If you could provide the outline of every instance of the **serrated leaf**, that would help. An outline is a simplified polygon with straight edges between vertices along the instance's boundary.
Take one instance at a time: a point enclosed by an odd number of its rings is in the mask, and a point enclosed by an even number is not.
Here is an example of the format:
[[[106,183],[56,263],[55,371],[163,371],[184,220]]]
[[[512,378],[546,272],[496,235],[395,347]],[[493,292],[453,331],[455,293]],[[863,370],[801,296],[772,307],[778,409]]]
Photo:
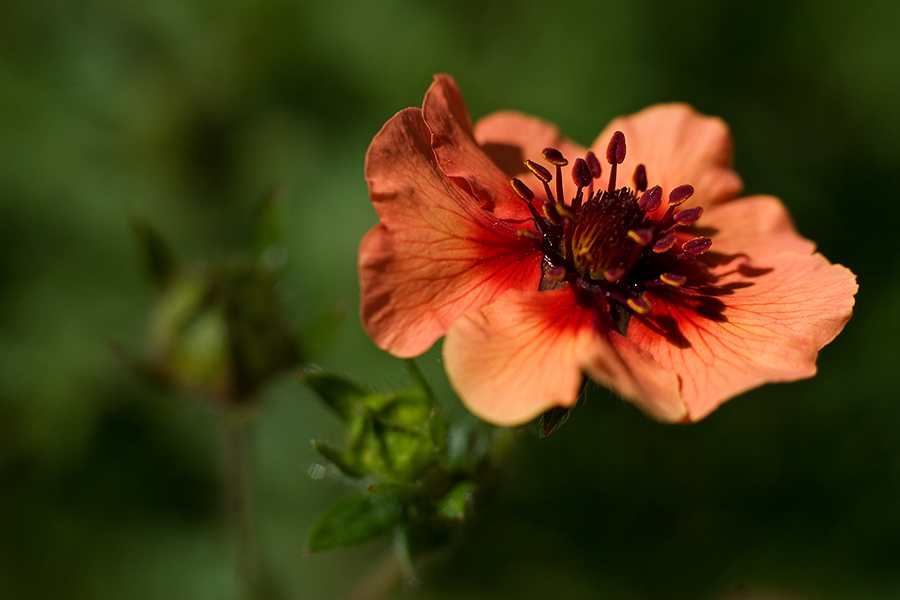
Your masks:
[[[313,527],[309,537],[307,547],[309,552],[315,552],[359,544],[373,539],[402,523],[405,515],[405,500],[395,487],[378,486],[360,495],[347,496],[338,501],[323,513]]]

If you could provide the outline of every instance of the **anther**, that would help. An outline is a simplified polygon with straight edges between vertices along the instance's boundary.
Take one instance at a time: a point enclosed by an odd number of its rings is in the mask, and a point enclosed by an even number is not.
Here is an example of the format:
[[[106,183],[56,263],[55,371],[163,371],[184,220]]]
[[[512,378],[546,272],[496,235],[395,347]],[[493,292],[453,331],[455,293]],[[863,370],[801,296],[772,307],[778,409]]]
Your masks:
[[[661,187],[657,185],[643,193],[638,201],[639,207],[647,213],[651,213],[658,209],[661,204],[662,191]]]
[[[634,230],[629,230],[627,233],[628,237],[640,245],[645,247],[649,245],[653,240],[651,231],[647,229],[638,229]]]
[[[659,278],[663,283],[672,287],[680,287],[684,285],[687,281],[687,277],[683,275],[674,273],[662,273]]]
[[[643,315],[647,314],[652,310],[652,306],[648,300],[643,296],[632,298],[628,298],[626,302],[631,309],[636,313]]]
[[[542,157],[548,162],[554,165],[562,167],[568,165],[568,160],[563,157],[562,153],[558,150],[554,148],[545,148],[542,153]]]
[[[526,167],[540,180],[544,183],[549,183],[552,178],[550,171],[544,167],[530,160],[526,160],[525,163]]]
[[[574,163],[571,173],[572,178],[577,187],[586,187],[591,183],[592,175],[589,166],[585,160],[581,158],[577,158]]]
[[[643,192],[647,189],[648,181],[645,167],[642,163],[638,164],[634,171],[633,175],[633,179],[635,186],[635,190],[639,192]]]
[[[617,166],[623,162],[625,157],[626,149],[624,134],[620,131],[616,131],[613,135],[608,145],[606,154],[607,162],[611,165],[611,169],[609,178],[608,191],[612,192],[616,189],[615,186],[616,180]]]
[[[683,244],[682,249],[685,254],[692,256],[697,256],[709,249],[712,243],[711,238],[703,236],[705,237],[699,237],[688,241]]]
[[[559,266],[555,266],[548,269],[544,272],[543,277],[545,280],[559,282],[564,281],[566,276],[566,268]]]
[[[694,188],[688,184],[684,184],[673,189],[670,193],[668,202],[670,206],[677,206],[683,203],[692,196],[694,192]]]
[[[606,154],[607,162],[612,165],[620,164],[624,161],[626,150],[625,139],[624,134],[620,131],[616,131],[613,135],[608,145]]]
[[[652,249],[656,253],[664,253],[671,249],[674,245],[677,240],[677,237],[675,233],[670,233],[657,240]]]
[[[694,207],[687,209],[681,210],[675,213],[674,219],[677,224],[681,226],[686,226],[695,223],[700,217],[703,211],[702,207]]]
[[[602,172],[602,166],[599,160],[596,156],[592,151],[588,151],[585,157],[585,161],[590,170],[591,176],[593,179],[597,179],[601,176]]]
[[[625,268],[618,266],[603,270],[603,275],[606,280],[613,283],[617,281],[625,274]]]
[[[543,239],[542,235],[530,230],[525,229],[517,230],[516,235],[520,237],[524,237],[538,241],[542,241]]]
[[[516,178],[512,178],[510,181],[510,185],[518,196],[524,201],[529,202],[534,198],[534,194],[530,188],[520,180]]]

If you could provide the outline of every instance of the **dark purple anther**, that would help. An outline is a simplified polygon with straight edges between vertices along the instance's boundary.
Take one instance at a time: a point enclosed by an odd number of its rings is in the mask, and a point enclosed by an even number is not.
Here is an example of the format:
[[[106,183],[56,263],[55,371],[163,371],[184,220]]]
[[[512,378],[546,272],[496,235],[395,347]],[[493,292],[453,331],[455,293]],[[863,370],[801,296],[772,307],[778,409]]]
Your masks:
[[[602,172],[602,166],[599,160],[596,156],[592,151],[588,151],[585,157],[585,161],[590,170],[591,176],[593,179],[597,179],[601,176]]]
[[[653,247],[653,252],[658,253],[664,253],[668,251],[674,245],[677,240],[677,237],[675,233],[670,233],[657,240]]]
[[[661,204],[662,188],[658,185],[657,185],[643,193],[638,201],[639,207],[647,213],[651,213],[657,210]]]
[[[559,167],[568,165],[568,160],[563,157],[562,153],[558,150],[554,148],[545,148],[541,156],[548,162]]]
[[[577,157],[571,171],[571,175],[574,182],[579,188],[588,186],[592,180],[591,172],[588,165],[585,160]]]
[[[692,196],[694,192],[694,188],[688,184],[684,184],[673,189],[669,196],[669,206],[675,206],[680,205]]]
[[[550,182],[552,178],[552,175],[549,170],[542,166],[530,160],[526,160],[525,163],[526,167],[540,180],[544,183]]]
[[[509,181],[511,186],[519,197],[526,202],[530,202],[534,197],[534,193],[521,180],[514,178]]]
[[[674,219],[677,224],[681,226],[687,226],[696,222],[700,217],[703,211],[702,207],[694,207],[687,209],[681,210],[675,213]]]
[[[612,165],[620,164],[624,161],[626,150],[625,139],[624,134],[620,131],[616,131],[613,135],[608,146],[606,154],[607,162]]]
[[[647,189],[648,181],[646,170],[645,166],[642,164],[638,164],[634,171],[633,178],[635,186],[635,190],[639,192],[643,192]]]
[[[709,237],[698,237],[687,242],[686,241],[682,247],[683,253],[693,256],[698,256],[710,248],[712,241]]]

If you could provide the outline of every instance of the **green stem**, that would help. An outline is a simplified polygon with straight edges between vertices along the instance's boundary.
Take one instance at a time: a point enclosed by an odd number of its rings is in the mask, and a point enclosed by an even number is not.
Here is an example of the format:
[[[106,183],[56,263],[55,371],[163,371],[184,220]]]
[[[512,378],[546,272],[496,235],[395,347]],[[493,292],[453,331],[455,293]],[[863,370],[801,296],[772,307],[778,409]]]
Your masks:
[[[248,444],[249,422],[245,419],[226,414],[223,419],[225,463],[225,476],[224,487],[227,525],[233,548],[235,563],[235,574],[238,593],[237,598],[244,600],[259,600],[259,575],[252,514],[249,449]]]
[[[432,403],[436,402],[436,397],[429,383],[422,373],[415,360],[410,358],[404,361],[408,370],[416,383],[420,386]]]

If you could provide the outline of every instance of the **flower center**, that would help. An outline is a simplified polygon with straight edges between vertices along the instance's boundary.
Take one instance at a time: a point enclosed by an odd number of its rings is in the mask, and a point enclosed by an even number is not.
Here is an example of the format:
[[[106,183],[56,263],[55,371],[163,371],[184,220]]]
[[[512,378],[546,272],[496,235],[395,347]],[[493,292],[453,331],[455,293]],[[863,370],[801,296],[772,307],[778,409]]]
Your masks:
[[[643,164],[637,166],[633,175],[634,188],[616,187],[617,167],[625,160],[625,135],[617,131],[612,137],[606,152],[606,159],[611,168],[607,190],[594,190],[594,184],[601,174],[601,163],[592,152],[576,159],[569,170],[577,191],[569,201],[565,201],[562,171],[570,163],[557,149],[546,148],[541,156],[556,172],[530,160],[525,160],[525,165],[544,187],[545,199],[537,198],[532,190],[519,179],[513,178],[510,183],[515,192],[528,205],[536,230],[518,232],[539,241],[544,257],[541,290],[556,289],[568,283],[575,288],[579,298],[588,305],[605,307],[623,331],[631,315],[649,315],[653,305],[647,294],[648,288],[690,294],[702,281],[689,281],[697,278],[697,257],[711,247],[710,237],[691,235],[689,228],[701,217],[702,207],[678,208],[693,195],[693,186],[682,185],[670,190],[665,208],[663,204],[663,191],[659,185],[649,188],[646,170]]]

